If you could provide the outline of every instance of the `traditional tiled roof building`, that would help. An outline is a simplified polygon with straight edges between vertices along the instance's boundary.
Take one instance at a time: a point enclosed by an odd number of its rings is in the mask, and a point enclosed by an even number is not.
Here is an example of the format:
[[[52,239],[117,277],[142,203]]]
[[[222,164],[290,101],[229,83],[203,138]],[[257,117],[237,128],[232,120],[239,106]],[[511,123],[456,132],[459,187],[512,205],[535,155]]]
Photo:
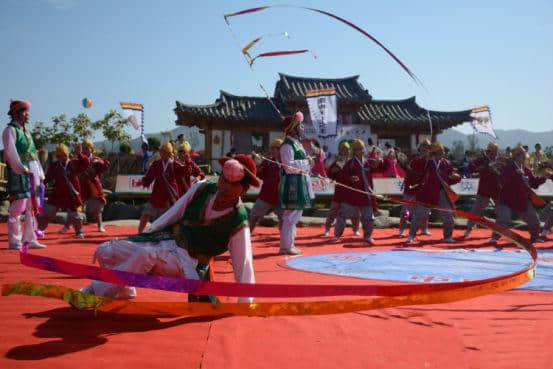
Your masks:
[[[420,140],[430,135],[429,121],[431,121],[434,135],[438,134],[445,129],[470,121],[470,110],[451,112],[443,112],[424,109],[417,104],[414,97],[401,100],[375,100],[358,80],[359,76],[354,76],[336,79],[330,79],[299,77],[279,74],[280,79],[276,83],[272,102],[284,116],[300,109],[308,119],[309,114],[305,95],[306,91],[330,88],[336,89],[338,109],[338,125],[355,125],[367,127],[374,142],[381,140],[393,141],[395,145],[407,150],[415,148]],[[280,116],[266,97],[235,96],[222,90],[218,99],[211,105],[188,105],[177,101],[175,111],[177,118],[176,125],[198,126],[205,135],[206,156],[210,161],[222,156],[233,146],[240,151],[249,151],[257,145],[265,149],[272,138],[282,136]]]

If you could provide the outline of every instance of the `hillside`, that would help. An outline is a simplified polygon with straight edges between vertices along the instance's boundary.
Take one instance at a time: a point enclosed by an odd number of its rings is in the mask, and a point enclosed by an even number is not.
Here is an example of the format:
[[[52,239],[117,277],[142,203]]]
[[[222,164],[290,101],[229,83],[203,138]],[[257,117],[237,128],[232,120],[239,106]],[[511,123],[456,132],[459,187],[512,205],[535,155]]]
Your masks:
[[[518,129],[516,130],[495,130],[498,137],[497,142],[502,149],[508,146],[513,147],[520,143],[524,145],[528,145],[532,151],[536,142],[540,142],[543,148],[549,146],[553,146],[553,131],[541,132],[532,132]],[[200,151],[204,149],[204,135],[199,133],[198,127],[187,127],[179,126],[169,131],[172,139],[176,140],[177,136],[182,133],[191,144],[194,149]],[[454,141],[462,141],[468,149],[468,135],[454,129],[448,129],[442,134],[438,136],[438,140],[448,147],[452,147]],[[477,135],[478,146],[482,148],[486,146],[490,141],[485,135]],[[134,150],[139,150],[141,142],[139,138],[134,138],[130,143]],[[147,137],[156,136],[163,142],[168,140],[168,135],[164,136],[160,133],[156,133],[146,134]],[[105,144],[107,148],[111,148],[111,143],[106,141],[101,141],[96,143],[97,147],[101,147]],[[117,144],[114,149],[117,150]]]
[[[543,148],[549,146],[553,146],[553,131],[539,132],[534,132],[519,129],[515,130],[497,130],[495,131],[498,138],[497,142],[501,149],[508,146],[513,147],[520,143],[524,145],[528,145],[532,151],[535,143],[540,142]],[[462,141],[467,148],[468,146],[468,135],[465,134],[454,129],[448,129],[442,134],[438,136],[438,140],[448,147],[452,146],[454,141]],[[490,141],[485,135],[477,135],[478,146],[482,148],[486,146]]]

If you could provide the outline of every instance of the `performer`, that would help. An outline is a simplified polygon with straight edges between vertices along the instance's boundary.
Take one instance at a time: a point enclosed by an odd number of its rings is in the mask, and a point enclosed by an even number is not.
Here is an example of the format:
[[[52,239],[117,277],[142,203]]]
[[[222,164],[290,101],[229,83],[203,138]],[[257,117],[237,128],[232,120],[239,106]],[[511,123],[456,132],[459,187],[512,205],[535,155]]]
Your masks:
[[[542,184],[551,176],[552,172],[548,169],[546,176],[538,177],[534,176],[529,168],[524,165],[527,153],[520,145],[511,150],[512,159],[509,159],[501,170],[499,198],[497,209],[497,216],[496,223],[507,227],[511,220],[512,212],[519,213],[528,226],[530,234],[530,242],[544,242],[539,238],[540,230],[540,223],[538,215],[534,206],[540,206],[546,203],[538,197],[532,189],[538,188]],[[490,242],[491,244],[496,245],[501,235],[494,233]]]
[[[468,166],[468,172],[471,174],[477,172],[479,173],[479,183],[475,202],[470,213],[481,215],[492,198],[494,204],[497,204],[500,189],[499,182],[499,172],[497,168],[497,160],[498,146],[495,142],[490,142],[482,156],[470,162]],[[467,227],[463,236],[464,238],[469,237],[471,231],[475,224],[472,220],[467,221]]]
[[[8,114],[12,120],[3,131],[2,138],[4,149],[4,159],[7,165],[7,190],[10,202],[8,221],[8,237],[9,249],[20,250],[23,242],[28,242],[29,248],[45,248],[46,246],[38,242],[36,237],[37,223],[35,217],[37,210],[37,199],[31,199],[32,192],[39,193],[33,190],[31,186],[37,189],[44,178],[43,170],[38,160],[36,148],[32,136],[26,126],[30,115],[29,111],[31,103],[24,101],[11,101]],[[20,216],[25,212],[25,218],[23,236],[21,232],[21,225]]]
[[[329,178],[339,183],[347,184],[348,180],[343,173],[343,169],[345,165],[351,158],[350,144],[346,141],[342,141],[339,146],[339,153],[328,169]],[[351,190],[349,190],[342,186],[336,185],[331,205],[326,219],[325,226],[324,236],[328,236],[332,225],[334,221],[337,217],[342,204],[349,195]],[[351,215],[352,228],[355,236],[359,236],[359,213],[354,211]]]
[[[367,143],[368,143],[367,152],[367,158],[370,159],[377,159],[381,157],[382,151],[377,145],[374,145],[372,138],[368,138]]]
[[[63,144],[59,144],[56,148],[56,155],[57,161],[50,165],[45,178],[45,184],[52,183],[52,192],[44,208],[44,212],[43,216],[39,218],[39,228],[44,231],[51,222],[61,207],[67,210],[67,219],[66,226],[67,230],[71,224],[74,226],[75,232],[77,238],[84,238],[82,227],[83,217],[80,215],[78,210],[83,204],[81,197],[81,191],[79,177],[89,166],[89,158],[82,153],[80,144],[75,145],[75,158],[69,161],[69,150],[67,146]]]
[[[149,201],[145,206],[139,223],[138,232],[142,233],[151,217],[156,219],[171,207],[179,198],[182,194],[179,191],[176,178],[185,176],[189,173],[184,165],[173,160],[173,146],[168,142],[163,145],[160,149],[160,159],[152,163],[147,172],[140,182],[143,187],[149,187],[153,182],[154,184]]]
[[[405,177],[405,173],[403,169],[399,166],[395,151],[388,141],[385,145],[386,149],[386,153],[384,157],[383,174],[384,177],[391,178]]]
[[[327,177],[327,174],[324,163],[325,158],[325,154],[318,141],[316,140],[311,140],[311,152],[312,158],[314,162],[311,173],[316,176]]]
[[[262,179],[263,181],[260,192],[252,209],[251,210],[249,220],[250,228],[252,235],[258,220],[270,212],[274,210],[279,220],[279,229],[282,225],[282,210],[278,208],[278,196],[280,177],[280,167],[278,163],[274,163],[280,161],[280,148],[283,143],[283,139],[276,139],[271,142],[270,148],[271,152],[271,156],[270,160],[263,160],[260,165],[257,174],[258,178]]]
[[[205,173],[201,169],[192,159],[192,150],[190,144],[185,140],[184,143],[180,144],[178,148],[178,162],[185,166],[185,172],[183,176],[177,176],[176,178],[178,187],[178,191],[181,197],[190,188],[192,184],[196,182],[205,178]]]
[[[531,153],[529,159],[529,164],[532,171],[535,176],[541,176],[545,175],[546,170],[549,166],[549,159],[546,153],[542,150],[541,143],[535,143],[535,152]]]
[[[246,155],[238,154],[234,159],[219,158],[223,171],[217,183],[202,181],[193,184],[188,192],[183,196],[165,213],[150,226],[147,232],[124,239],[108,241],[99,246],[94,257],[102,267],[135,273],[194,279],[199,279],[197,268],[213,257],[230,250],[235,281],[241,283],[255,283],[250,234],[247,219],[247,211],[239,199],[251,186],[259,186],[255,165],[252,159]],[[83,288],[83,292],[114,298],[132,298],[137,295],[134,287],[116,285],[99,281],[94,281],[89,285]],[[238,302],[251,302],[252,298],[240,298]]]
[[[83,153],[88,157],[89,165],[87,169],[80,175],[79,180],[80,180],[82,201],[86,203],[86,213],[92,214],[92,216],[96,219],[99,232],[105,232],[102,222],[102,214],[104,206],[107,202],[105,198],[103,188],[100,179],[100,175],[108,169],[110,165],[109,161],[94,155],[95,150],[92,141],[88,140],[84,140],[82,146]]]
[[[300,249],[294,246],[296,231],[296,226],[302,215],[303,209],[311,208],[314,194],[309,173],[312,164],[309,159],[299,140],[304,133],[303,116],[302,112],[297,112],[293,115],[285,117],[283,121],[284,127],[285,139],[280,149],[281,162],[283,166],[283,172],[281,177],[279,195],[279,208],[283,209],[280,245],[280,254],[298,255],[302,253]]]
[[[356,211],[361,215],[361,222],[363,229],[363,233],[364,241],[370,245],[375,244],[372,238],[373,224],[374,220],[373,215],[373,205],[372,196],[355,191],[348,190],[348,194],[340,206],[333,241],[336,242],[341,236],[345,227],[346,218],[353,218]],[[346,185],[362,191],[372,193],[373,189],[372,170],[381,169],[383,164],[381,159],[366,159],[364,156],[365,145],[361,139],[355,139],[352,144],[354,155],[345,165],[343,169],[343,177],[347,180]]]
[[[427,139],[426,139],[420,143],[418,148],[419,154],[414,156],[409,163],[405,178],[403,184],[403,197],[405,200],[412,201],[416,199],[416,194],[419,190],[424,178],[424,173],[420,172],[413,168],[419,160],[427,160],[429,153],[431,142]],[[410,216],[414,215],[415,206],[409,205],[403,205],[400,213],[399,236],[403,238],[403,233]],[[422,234],[427,235],[431,234],[428,229],[428,216],[423,219]]]
[[[461,176],[455,171],[451,162],[444,158],[444,149],[441,143],[435,141],[430,148],[430,158],[421,158],[413,163],[413,169],[423,173],[423,179],[419,189],[415,196],[417,201],[433,205],[437,205],[441,208],[449,209],[453,209],[457,196],[449,186],[456,183],[460,182]],[[417,205],[412,219],[409,236],[406,241],[407,244],[413,243],[416,233],[421,226],[424,220],[428,218],[429,214],[429,209],[421,205]],[[455,242],[452,237],[454,225],[453,214],[449,212],[438,211],[443,223],[443,241],[447,243],[451,243]]]

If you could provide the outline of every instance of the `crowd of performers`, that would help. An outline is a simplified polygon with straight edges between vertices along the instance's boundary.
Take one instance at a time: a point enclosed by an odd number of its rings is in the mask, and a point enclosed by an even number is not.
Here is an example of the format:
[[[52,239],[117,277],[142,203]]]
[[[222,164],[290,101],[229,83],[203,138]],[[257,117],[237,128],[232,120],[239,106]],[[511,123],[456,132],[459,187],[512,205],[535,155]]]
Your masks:
[[[103,267],[137,273],[210,280],[212,276],[212,258],[229,250],[236,282],[255,283],[251,244],[251,233],[262,216],[273,210],[278,214],[280,233],[280,254],[297,255],[303,253],[295,244],[297,225],[304,210],[312,208],[315,197],[310,173],[326,176],[335,183],[335,189],[323,236],[330,236],[331,226],[335,222],[332,241],[337,242],[343,234],[347,219],[352,221],[354,235],[359,235],[359,223],[362,228],[362,240],[368,246],[375,244],[372,237],[377,199],[373,192],[373,176],[375,172],[389,171],[391,176],[398,176],[396,156],[381,154],[370,140],[366,144],[361,139],[340,143],[338,155],[325,164],[322,149],[309,156],[301,140],[304,133],[303,115],[299,111],[283,120],[284,139],[275,139],[270,145],[271,155],[257,166],[251,155],[237,154],[219,159],[222,170],[216,183],[203,180],[205,175],[192,159],[193,151],[187,142],[179,143],[176,149],[170,142],[162,146],[157,157],[153,157],[141,182],[146,188],[153,184],[151,195],[141,217],[137,235],[102,243],[96,251],[93,258]],[[56,146],[56,161],[51,164],[45,175],[37,159],[37,151],[26,125],[31,104],[23,101],[12,101],[8,113],[12,119],[3,132],[4,156],[7,166],[10,203],[8,229],[9,249],[20,249],[25,242],[31,248],[45,248],[37,239],[60,209],[67,209],[68,215],[63,232],[73,227],[77,238],[83,238],[83,206],[96,218],[99,232],[105,232],[102,222],[102,211],[106,201],[99,175],[108,169],[110,162],[95,155],[93,143],[87,140],[74,146],[73,155],[65,144]],[[472,212],[480,215],[492,201],[497,210],[497,223],[508,227],[512,213],[519,213],[528,226],[532,242],[541,242],[553,224],[553,216],[549,217],[542,230],[535,207],[544,203],[533,191],[553,175],[549,168],[537,176],[526,166],[527,152],[522,146],[512,149],[509,156],[499,157],[497,144],[490,143],[483,154],[469,163],[469,171],[480,175],[478,191]],[[418,204],[402,207],[399,234],[403,235],[410,219],[407,244],[415,243],[418,230],[428,234],[429,207],[454,210],[457,197],[450,187],[461,180],[461,176],[451,162],[445,158],[443,146],[438,142],[423,141],[405,169],[404,198]],[[84,292],[115,298],[130,298],[136,295],[134,288],[95,281],[84,288]],[[443,242],[454,243],[453,237],[454,221],[452,212],[438,210],[443,224]],[[240,199],[251,186],[260,187],[260,178],[263,182],[258,198],[249,214]],[[37,198],[43,184],[52,184],[53,191],[44,205],[42,213],[37,219]],[[209,296],[190,296],[191,301],[209,301]],[[474,224],[469,222],[463,237],[469,237]],[[24,229],[21,233],[20,216],[25,214]],[[498,235],[493,234],[490,243],[497,244]],[[245,303],[251,298],[240,298]]]

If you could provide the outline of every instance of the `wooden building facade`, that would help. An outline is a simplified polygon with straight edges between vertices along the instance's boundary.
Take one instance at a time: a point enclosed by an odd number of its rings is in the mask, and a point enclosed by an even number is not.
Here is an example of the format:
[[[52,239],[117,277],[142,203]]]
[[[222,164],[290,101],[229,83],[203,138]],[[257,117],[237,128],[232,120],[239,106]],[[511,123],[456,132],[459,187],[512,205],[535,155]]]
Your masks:
[[[284,116],[299,110],[303,112],[306,119],[306,124],[310,124],[309,113],[305,95],[305,91],[330,88],[336,88],[337,101],[338,126],[352,126],[366,127],[374,142],[392,141],[396,145],[407,151],[415,149],[420,141],[430,137],[430,120],[432,124],[432,132],[435,136],[444,130],[471,120],[470,110],[445,112],[424,109],[417,104],[414,96],[403,100],[375,100],[358,80],[359,76],[336,79],[306,78],[279,74],[279,79],[276,84],[272,101]],[[281,118],[266,97],[237,96],[220,90],[220,97],[211,105],[189,105],[176,101],[176,125],[197,126],[205,136],[205,151],[207,160],[217,169],[217,158],[225,155],[233,147],[239,152],[250,152],[252,149],[266,151],[271,140],[282,136]]]

